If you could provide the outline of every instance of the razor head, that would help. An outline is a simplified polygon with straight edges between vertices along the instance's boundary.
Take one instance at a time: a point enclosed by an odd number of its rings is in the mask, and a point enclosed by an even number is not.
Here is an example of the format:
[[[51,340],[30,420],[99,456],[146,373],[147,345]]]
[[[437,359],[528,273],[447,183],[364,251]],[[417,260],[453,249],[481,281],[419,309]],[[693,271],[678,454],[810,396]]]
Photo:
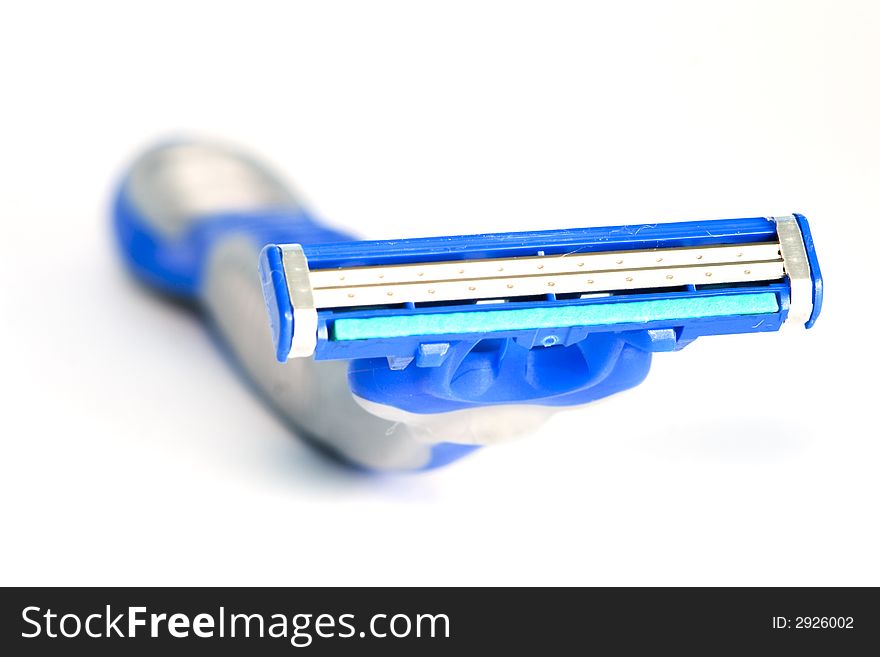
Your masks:
[[[342,359],[387,357],[392,367],[437,365],[451,342],[489,338],[512,338],[528,348],[572,344],[595,332],[649,331],[655,339],[654,350],[679,348],[700,335],[778,330],[785,322],[812,326],[821,309],[822,281],[807,222],[801,214],[792,216],[380,241],[366,241],[305,245],[269,245],[262,251],[260,269],[278,361],[290,358]]]

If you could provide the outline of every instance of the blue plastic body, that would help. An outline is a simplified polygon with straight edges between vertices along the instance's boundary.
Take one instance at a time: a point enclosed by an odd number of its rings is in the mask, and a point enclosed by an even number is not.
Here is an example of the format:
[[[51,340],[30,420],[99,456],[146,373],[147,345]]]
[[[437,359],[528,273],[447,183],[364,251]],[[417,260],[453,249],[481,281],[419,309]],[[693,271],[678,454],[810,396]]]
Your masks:
[[[167,235],[160,233],[132,202],[123,181],[114,199],[113,210],[114,230],[120,252],[130,270],[142,281],[178,298],[197,300],[199,293],[203,268],[214,243],[233,235],[242,234],[251,237],[259,247],[272,243],[286,243],[303,241],[312,244],[350,240],[355,239],[346,233],[322,226],[307,211],[284,208],[266,208],[251,212],[221,213],[192,220],[189,229],[178,235]]]
[[[123,180],[114,198],[112,212],[114,234],[125,265],[139,280],[173,297],[197,304],[200,294],[203,269],[213,246],[220,240],[240,235],[250,236],[257,248],[273,242],[297,242],[301,240],[309,243],[336,242],[353,239],[345,233],[324,227],[305,211],[294,211],[284,208],[268,208],[255,212],[222,214],[197,218],[189,230],[177,236],[169,237],[156,230],[149,218],[144,216],[132,202]],[[264,294],[273,290],[273,303],[267,301],[275,344],[289,343],[291,336],[284,331],[292,331],[292,310],[283,279],[262,279]],[[429,458],[421,470],[428,470],[446,465],[475,451],[480,446],[448,442],[440,442],[431,446]],[[268,262],[261,262],[259,272],[278,271]],[[259,275],[256,262],[253,275]]]
[[[793,216],[795,217],[803,237],[804,244],[810,268],[813,284],[813,293],[812,298],[813,306],[811,316],[805,325],[807,329],[812,328],[820,313],[822,307],[824,288],[824,283],[819,264],[809,224],[805,216],[796,212]]]
[[[292,341],[294,324],[293,307],[287,288],[287,283],[280,249],[276,247],[266,247],[261,251],[259,268],[262,288],[277,358],[281,362],[285,362]]]

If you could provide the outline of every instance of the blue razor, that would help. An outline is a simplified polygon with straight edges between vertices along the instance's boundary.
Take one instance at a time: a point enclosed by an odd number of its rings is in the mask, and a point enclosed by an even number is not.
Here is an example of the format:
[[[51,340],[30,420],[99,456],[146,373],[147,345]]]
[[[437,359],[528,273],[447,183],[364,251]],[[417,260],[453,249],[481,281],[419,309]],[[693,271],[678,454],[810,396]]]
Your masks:
[[[822,307],[822,279],[807,219],[801,215],[362,242],[319,223],[271,169],[235,148],[210,142],[167,143],[142,154],[124,178],[114,204],[114,225],[124,260],[139,280],[202,307],[249,378],[298,433],[354,465],[376,470],[418,470],[446,464],[482,446],[532,429],[559,408],[584,404],[638,385],[647,375],[653,351],[676,351],[702,335],[777,331],[785,324],[812,327]]]

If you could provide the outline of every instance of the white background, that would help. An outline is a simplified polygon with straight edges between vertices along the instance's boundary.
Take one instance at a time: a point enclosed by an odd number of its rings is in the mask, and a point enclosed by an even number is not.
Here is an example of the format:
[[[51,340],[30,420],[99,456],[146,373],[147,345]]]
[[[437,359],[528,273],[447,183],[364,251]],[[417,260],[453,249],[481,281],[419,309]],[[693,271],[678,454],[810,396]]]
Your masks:
[[[4,584],[880,584],[878,520],[880,441],[877,418],[877,213],[880,176],[880,12],[872,2],[515,3],[509,2],[152,2],[5,3],[0,11],[0,328],[2,407],[0,414],[0,581]],[[136,288],[120,268],[108,228],[108,201],[115,179],[140,147],[180,131],[223,137],[263,152],[291,177],[321,215],[373,238],[801,213],[810,218],[827,282],[826,308],[814,331],[702,339],[680,353],[660,354],[643,386],[594,406],[555,417],[540,433],[426,475],[372,476],[349,471],[310,451],[242,385],[197,319]]]

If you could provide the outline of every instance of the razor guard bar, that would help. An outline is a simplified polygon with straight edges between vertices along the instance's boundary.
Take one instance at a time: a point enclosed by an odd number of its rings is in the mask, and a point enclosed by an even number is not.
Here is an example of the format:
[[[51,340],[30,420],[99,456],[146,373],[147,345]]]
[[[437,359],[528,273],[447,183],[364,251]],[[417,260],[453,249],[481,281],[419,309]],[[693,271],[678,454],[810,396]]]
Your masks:
[[[440,366],[453,343],[491,338],[510,338],[525,348],[576,344],[595,332],[629,334],[649,351],[677,350],[701,335],[776,331],[790,318],[811,327],[821,311],[822,280],[806,217],[786,216],[380,241],[358,241],[295,245],[266,245],[260,257],[260,273],[278,360],[312,356],[317,360],[387,358],[391,369]]]

